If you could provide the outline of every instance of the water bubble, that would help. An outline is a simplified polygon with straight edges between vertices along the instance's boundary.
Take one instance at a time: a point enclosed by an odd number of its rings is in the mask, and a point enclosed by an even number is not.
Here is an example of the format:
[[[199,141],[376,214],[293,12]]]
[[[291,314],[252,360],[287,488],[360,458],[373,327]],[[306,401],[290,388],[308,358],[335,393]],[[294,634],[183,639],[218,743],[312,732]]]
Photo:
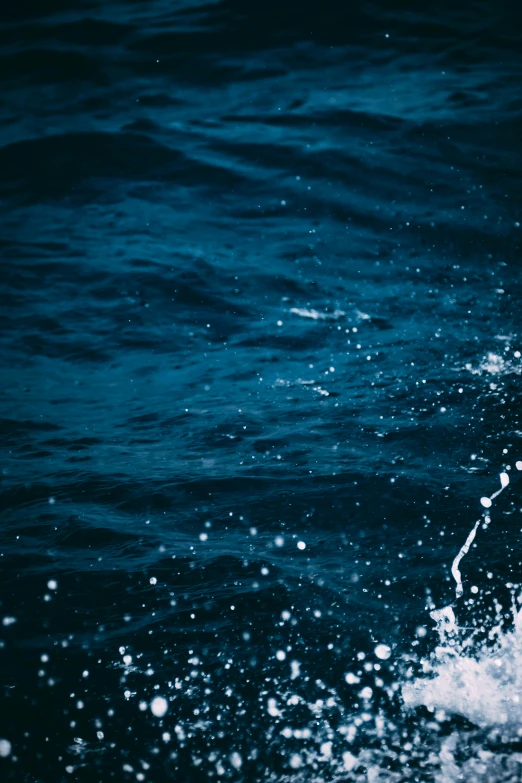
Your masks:
[[[150,708],[154,716],[159,718],[163,717],[166,713],[168,709],[168,703],[166,699],[160,696],[156,696],[151,703]]]
[[[293,680],[300,676],[300,664],[297,660],[293,660],[290,665],[291,667],[291,679]]]
[[[323,757],[330,758],[332,754],[332,742],[330,741],[326,741],[328,742],[323,742],[320,747],[320,751]]]
[[[230,762],[233,767],[238,770],[242,767],[242,759],[241,755],[237,752],[233,752],[230,757]]]
[[[374,649],[375,654],[379,659],[383,660],[387,660],[391,655],[391,648],[384,644],[380,644]]]
[[[0,757],[7,758],[11,754],[12,746],[9,740],[5,739],[0,739]]]
[[[346,771],[351,771],[355,767],[358,762],[357,758],[350,751],[344,752],[342,757],[344,766]]]

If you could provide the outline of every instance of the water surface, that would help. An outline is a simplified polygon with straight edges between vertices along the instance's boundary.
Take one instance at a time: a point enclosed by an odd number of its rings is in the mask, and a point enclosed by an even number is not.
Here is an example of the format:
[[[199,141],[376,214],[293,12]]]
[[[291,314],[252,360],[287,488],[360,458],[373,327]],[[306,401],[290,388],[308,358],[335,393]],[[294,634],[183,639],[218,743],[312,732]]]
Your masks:
[[[265,2],[76,2],[19,2],[3,11],[0,29],[2,370],[1,605],[2,703],[0,721],[2,779],[31,783],[72,780],[388,782],[521,781],[518,708],[508,725],[482,703],[480,681],[450,680],[474,706],[462,709],[444,693],[440,705],[404,706],[403,688],[421,669],[439,642],[429,611],[455,600],[451,563],[505,470],[512,478],[462,565],[464,596],[454,607],[461,628],[491,628],[504,615],[501,642],[512,623],[510,602],[520,579],[520,485],[514,463],[522,458],[520,297],[521,13],[509,3],[369,4]],[[511,672],[518,652],[507,644]]]

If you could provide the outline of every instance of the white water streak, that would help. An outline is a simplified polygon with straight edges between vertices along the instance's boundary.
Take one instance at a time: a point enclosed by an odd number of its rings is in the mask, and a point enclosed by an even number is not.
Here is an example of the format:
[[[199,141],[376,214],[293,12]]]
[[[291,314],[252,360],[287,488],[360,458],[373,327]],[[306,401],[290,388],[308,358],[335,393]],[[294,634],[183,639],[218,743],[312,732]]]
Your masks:
[[[470,532],[464,544],[455,558],[452,564],[451,571],[456,583],[456,598],[463,596],[463,588],[461,574],[459,567],[461,561],[468,552],[475,538],[477,530],[481,520],[479,518],[476,522],[473,528]],[[481,503],[485,508],[489,508],[494,500],[509,484],[509,475],[503,471],[500,475],[501,488],[489,497],[481,498]],[[518,462],[517,467],[518,470]]]
[[[461,548],[454,560],[451,568],[451,572],[456,582],[456,595],[458,599],[463,593],[463,588],[460,569],[459,571],[459,565],[463,557],[468,553],[469,549],[475,538],[477,529],[481,521],[479,518],[468,536],[465,543]]]

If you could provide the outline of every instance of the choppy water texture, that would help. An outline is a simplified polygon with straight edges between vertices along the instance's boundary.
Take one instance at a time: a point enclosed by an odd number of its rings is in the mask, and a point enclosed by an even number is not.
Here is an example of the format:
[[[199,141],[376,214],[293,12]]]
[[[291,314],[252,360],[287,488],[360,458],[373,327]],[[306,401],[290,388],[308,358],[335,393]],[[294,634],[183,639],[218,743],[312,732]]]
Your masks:
[[[30,783],[73,781],[265,781],[298,783],[511,782],[522,780],[520,652],[520,476],[514,464],[522,459],[520,295],[520,236],[522,19],[515,3],[302,3],[270,0],[75,2],[21,0],[2,9],[0,35],[1,378],[1,646],[0,773],[2,780]],[[464,594],[457,602],[450,566],[477,518],[477,538],[460,564]],[[487,511],[478,502],[498,490],[501,471],[512,479]],[[430,613],[451,604],[444,621],[438,632]]]

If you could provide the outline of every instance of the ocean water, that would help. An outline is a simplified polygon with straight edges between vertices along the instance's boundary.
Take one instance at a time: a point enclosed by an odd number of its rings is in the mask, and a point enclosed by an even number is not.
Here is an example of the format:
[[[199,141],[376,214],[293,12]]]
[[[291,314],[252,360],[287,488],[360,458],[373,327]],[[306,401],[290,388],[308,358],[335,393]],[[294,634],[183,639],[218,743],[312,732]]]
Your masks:
[[[360,2],[102,0],[19,0],[0,11],[0,277],[1,281],[0,778],[18,783],[212,781],[286,783],[514,783],[522,780],[522,568],[521,275],[522,13],[510,2]]]

